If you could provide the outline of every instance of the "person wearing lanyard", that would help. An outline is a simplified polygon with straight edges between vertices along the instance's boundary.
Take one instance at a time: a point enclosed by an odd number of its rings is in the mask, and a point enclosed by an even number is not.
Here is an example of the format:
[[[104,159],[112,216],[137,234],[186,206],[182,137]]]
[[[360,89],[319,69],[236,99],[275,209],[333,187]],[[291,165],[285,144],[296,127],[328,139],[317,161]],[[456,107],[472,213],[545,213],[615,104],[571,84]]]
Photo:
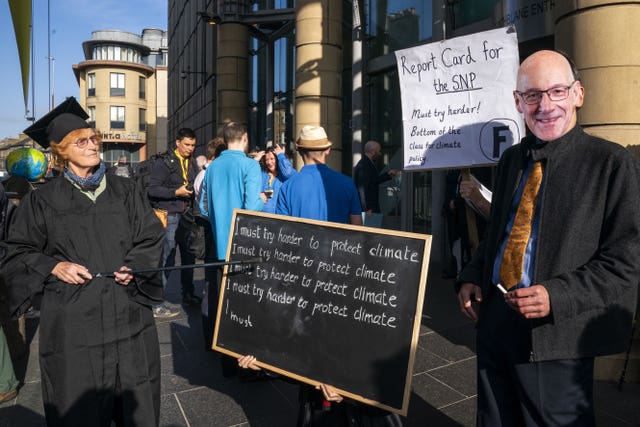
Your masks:
[[[191,208],[193,196],[193,183],[198,172],[195,163],[192,159],[196,143],[196,136],[193,130],[186,128],[181,128],[177,134],[174,150],[169,150],[162,160],[154,162],[151,172],[147,191],[149,198],[154,206],[167,211],[167,225],[165,229],[165,241],[163,249],[163,265],[167,268],[175,265],[176,246],[180,251],[180,258],[183,265],[195,264],[194,256],[185,248],[176,242],[175,237],[181,215]],[[184,269],[180,272],[182,292],[182,304],[187,305],[199,306],[202,299],[194,294],[193,275],[193,269]],[[160,318],[173,317],[180,313],[165,303],[154,307],[154,316]],[[165,288],[170,271],[166,271],[163,275],[163,284]]]
[[[595,425],[593,402],[593,370],[595,356],[624,352],[629,342],[640,274],[640,202],[638,196],[640,180],[639,163],[622,146],[587,134],[577,123],[577,111],[583,104],[585,90],[581,83],[577,68],[567,56],[557,51],[543,50],[533,54],[523,61],[518,71],[515,104],[532,134],[504,152],[498,164],[487,237],[471,261],[458,276],[456,287],[461,312],[477,323],[477,357],[478,371],[477,426]],[[473,303],[480,302],[479,310]]]

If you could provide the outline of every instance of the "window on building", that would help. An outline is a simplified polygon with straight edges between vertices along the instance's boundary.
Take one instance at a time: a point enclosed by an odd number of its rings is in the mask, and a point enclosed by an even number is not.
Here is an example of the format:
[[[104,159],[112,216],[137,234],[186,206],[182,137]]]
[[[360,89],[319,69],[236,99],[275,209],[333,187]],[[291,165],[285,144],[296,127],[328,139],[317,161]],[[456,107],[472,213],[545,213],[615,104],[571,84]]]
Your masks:
[[[125,73],[110,73],[110,96],[125,96]]]
[[[295,36],[292,32],[274,42],[273,73],[267,73],[266,69],[270,66],[267,56],[268,50],[263,42],[253,38],[251,42],[252,51],[249,60],[250,71],[249,120],[249,141],[271,141],[281,144],[294,139],[293,100],[295,96],[295,48]],[[269,78],[271,79],[274,97],[268,100],[265,96]],[[270,103],[272,114],[266,115]]]
[[[472,24],[479,21],[493,17],[495,6],[500,1],[496,0],[461,0],[455,2],[452,7],[453,9],[452,14],[455,19],[453,21],[454,28],[457,28]]]
[[[88,123],[91,127],[95,128],[95,112],[96,107],[94,106],[89,106],[88,109],[88,113],[89,117],[88,119]]]
[[[95,96],[95,73],[89,73],[87,76],[87,85],[88,91],[87,96]]]
[[[110,106],[110,129],[125,129],[125,106]]]
[[[366,109],[369,113],[365,123],[366,134],[362,140],[372,139],[377,140],[382,146],[382,158],[381,162],[391,169],[402,169],[403,137],[403,129],[400,90],[397,69],[393,67],[387,71],[370,76],[370,80],[365,97]],[[382,213],[386,216],[384,228],[401,229],[402,217],[404,216],[406,230],[424,233],[431,233],[432,211],[432,173],[423,171],[404,175],[401,180],[395,178],[382,184],[380,190],[379,196]]]
[[[140,144],[114,143],[106,142],[102,144],[102,158],[104,162],[111,165],[118,161],[121,156],[125,156],[128,162],[132,164],[138,163],[140,160]]]
[[[141,99],[145,99],[146,97],[146,79],[143,77],[139,77],[139,98]]]
[[[421,41],[428,39],[432,36],[432,16],[433,0],[399,0],[395,1],[379,0],[370,0],[368,4],[367,23],[366,28],[372,42],[370,54],[373,57],[414,45]],[[483,2],[484,0],[475,2]]]
[[[140,62],[140,55],[138,51],[133,48],[113,45],[100,45],[93,48],[92,57],[93,60],[110,60],[131,62],[138,63]]]
[[[139,130],[144,132],[145,130],[146,132],[146,109],[139,108]]]

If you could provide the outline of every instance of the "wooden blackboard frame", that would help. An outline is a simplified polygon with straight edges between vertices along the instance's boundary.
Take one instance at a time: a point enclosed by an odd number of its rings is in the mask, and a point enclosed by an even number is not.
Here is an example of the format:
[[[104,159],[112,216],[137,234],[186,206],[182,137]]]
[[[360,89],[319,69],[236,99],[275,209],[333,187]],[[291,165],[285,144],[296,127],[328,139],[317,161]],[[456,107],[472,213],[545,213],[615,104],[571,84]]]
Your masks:
[[[281,224],[300,223],[327,229],[339,229],[350,230],[360,233],[369,233],[377,235],[398,237],[419,240],[423,246],[419,268],[419,283],[413,284],[417,289],[415,307],[412,323],[408,361],[401,400],[402,404],[397,406],[392,406],[361,395],[350,390],[338,387],[331,383],[342,395],[357,401],[406,416],[408,409],[413,368],[419,335],[426,284],[431,243],[431,235],[357,226],[291,217],[236,209],[234,212],[226,258],[227,261],[236,260],[232,256],[232,248],[238,216],[243,217],[263,217],[268,221],[275,220]],[[258,358],[257,365],[268,370],[310,385],[317,386],[324,382],[322,378],[311,378],[303,376],[289,370],[284,365],[278,366],[261,361],[259,352],[241,353],[219,345],[221,318],[225,306],[227,283],[229,276],[229,270],[234,267],[225,266],[224,270],[212,347],[216,351],[235,357],[241,356],[245,354],[252,354]],[[407,333],[405,339],[409,338]]]

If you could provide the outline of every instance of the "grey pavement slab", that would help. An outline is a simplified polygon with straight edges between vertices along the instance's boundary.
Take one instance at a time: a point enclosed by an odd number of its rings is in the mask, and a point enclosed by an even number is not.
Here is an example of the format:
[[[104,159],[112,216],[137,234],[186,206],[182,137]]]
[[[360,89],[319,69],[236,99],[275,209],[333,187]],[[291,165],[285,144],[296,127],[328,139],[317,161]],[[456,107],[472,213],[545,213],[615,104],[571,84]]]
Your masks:
[[[199,309],[180,307],[179,274],[173,272],[169,281],[167,299],[181,310],[178,317],[156,321],[160,341],[161,361],[161,412],[160,427],[294,427],[296,418],[298,386],[279,379],[248,382],[222,376],[218,354],[204,349]],[[439,278],[440,268],[431,265],[413,374],[412,389],[408,415],[404,421],[405,426],[455,427],[475,426],[476,382],[475,332],[473,325],[460,314],[451,281]],[[30,352],[16,363],[16,371],[23,384],[17,399],[0,405],[0,427],[40,427],[45,425],[43,414],[38,359],[37,319],[28,321]],[[595,400],[598,426],[628,427],[640,425],[640,384],[624,384],[620,391],[614,383],[595,382]],[[195,270],[196,290],[202,290],[202,271]]]

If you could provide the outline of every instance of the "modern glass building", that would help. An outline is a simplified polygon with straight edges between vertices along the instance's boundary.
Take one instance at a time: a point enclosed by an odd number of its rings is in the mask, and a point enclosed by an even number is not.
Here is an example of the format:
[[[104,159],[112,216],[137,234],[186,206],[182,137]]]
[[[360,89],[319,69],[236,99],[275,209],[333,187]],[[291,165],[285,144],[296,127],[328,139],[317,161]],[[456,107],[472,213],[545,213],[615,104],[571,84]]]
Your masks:
[[[191,127],[197,132],[199,147],[204,147],[226,120],[246,121],[250,129],[250,141],[253,146],[264,147],[276,142],[287,146],[293,158],[292,144],[300,128],[307,124],[321,124],[334,144],[329,161],[331,167],[349,175],[360,157],[363,144],[372,138],[382,144],[384,155],[382,163],[388,167],[402,168],[403,142],[400,94],[394,51],[409,47],[510,25],[516,25],[521,59],[540,49],[554,48],[564,50],[577,60],[589,98],[580,113],[579,120],[588,131],[627,146],[636,144],[640,133],[640,109],[635,107],[640,90],[636,80],[640,59],[634,19],[640,18],[640,3],[607,1],[567,2],[548,0],[263,0],[257,1],[169,0],[169,84],[168,129],[170,141],[179,127]],[[438,260],[445,249],[441,211],[444,201],[445,171],[422,171],[404,173],[381,186],[381,203],[384,215],[383,227],[434,234],[432,258]]]
[[[167,93],[167,35],[165,31],[157,29],[144,29],[141,35],[115,30],[94,31],[90,40],[83,42],[85,61],[75,64],[73,68],[80,87],[80,102],[88,113],[89,119],[103,135],[102,155],[103,159],[107,164],[115,163],[122,154],[133,164],[146,159],[148,154],[166,150]]]

